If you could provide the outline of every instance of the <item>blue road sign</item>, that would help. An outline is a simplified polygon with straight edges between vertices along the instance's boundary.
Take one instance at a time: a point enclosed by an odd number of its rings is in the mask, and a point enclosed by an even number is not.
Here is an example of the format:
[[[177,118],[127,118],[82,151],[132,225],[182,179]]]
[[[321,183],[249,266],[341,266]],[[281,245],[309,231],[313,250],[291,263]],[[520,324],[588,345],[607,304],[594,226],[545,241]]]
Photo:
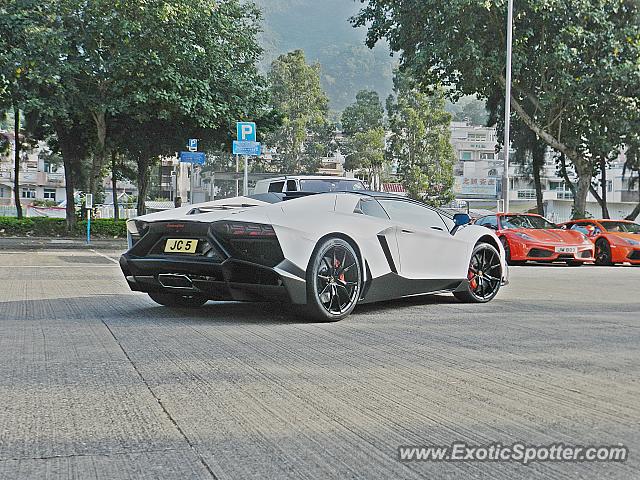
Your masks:
[[[233,154],[236,155],[253,156],[257,156],[261,155],[261,145],[259,142],[251,141],[233,141]]]
[[[237,122],[237,140],[243,142],[245,141],[250,142],[256,142],[256,124],[253,122]]]
[[[187,163],[197,164],[201,165],[205,164],[206,156],[204,152],[186,152],[182,151],[184,152],[180,152],[180,162]]]
[[[187,146],[189,151],[192,152],[197,152],[198,148],[198,139],[193,139],[193,138],[188,140],[188,144]]]

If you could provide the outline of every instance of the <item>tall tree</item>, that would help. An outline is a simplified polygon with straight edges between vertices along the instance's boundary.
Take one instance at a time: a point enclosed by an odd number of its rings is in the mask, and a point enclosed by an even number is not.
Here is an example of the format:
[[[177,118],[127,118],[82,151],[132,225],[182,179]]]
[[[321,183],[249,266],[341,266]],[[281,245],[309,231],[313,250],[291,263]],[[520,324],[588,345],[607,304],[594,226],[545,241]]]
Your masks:
[[[358,132],[363,133],[378,128],[383,127],[384,110],[377,91],[361,90],[356,95],[356,99],[354,103],[346,107],[342,114],[341,118],[342,132],[347,136],[351,136]]]
[[[48,11],[46,5],[34,0],[17,0],[0,4],[0,107],[12,111],[14,116],[14,195],[18,218],[22,218],[22,209],[20,199],[20,156],[22,131],[21,126],[21,115],[31,109],[37,101],[33,94],[34,89],[40,84],[52,81],[43,70],[39,53],[49,43],[50,37],[45,30],[38,29],[38,25],[43,23]]]
[[[453,170],[455,155],[451,142],[450,124],[452,115],[445,111],[444,93],[440,89],[428,94],[422,91],[410,76],[399,74],[395,78],[394,96],[390,96],[387,102],[387,108],[391,133],[387,150],[389,158],[397,163],[399,175],[410,197],[425,201],[438,207],[454,199],[452,189],[454,183]]]
[[[517,115],[539,138],[571,161],[578,178],[575,186],[574,217],[584,216],[586,209],[586,199],[591,183],[594,153],[612,147],[619,148],[624,139],[626,119],[637,107],[640,78],[637,74],[637,61],[640,50],[640,4],[634,0],[599,1],[583,0],[525,0],[518,3],[514,43],[512,104]],[[476,93],[485,98],[503,94],[505,85],[505,1],[467,0],[449,0],[445,9],[438,0],[362,0],[366,5],[354,20],[355,26],[368,26],[368,44],[371,48],[380,39],[387,38],[392,49],[401,53],[402,67],[411,69],[425,86],[444,85],[451,96]]]
[[[282,116],[282,125],[267,137],[268,141],[276,150],[281,170],[288,173],[314,173],[319,165],[318,153],[327,153],[329,143],[332,141],[332,129],[328,120],[328,98],[320,84],[320,64],[308,65],[303,50],[296,50],[280,56],[272,63],[268,76],[272,105]]]
[[[385,159],[384,153],[385,145],[384,110],[377,91],[362,90],[357,93],[355,102],[346,107],[341,117],[342,132],[345,137],[340,146],[346,158],[344,166],[346,170],[365,170],[371,187],[375,190],[379,188],[379,180]]]

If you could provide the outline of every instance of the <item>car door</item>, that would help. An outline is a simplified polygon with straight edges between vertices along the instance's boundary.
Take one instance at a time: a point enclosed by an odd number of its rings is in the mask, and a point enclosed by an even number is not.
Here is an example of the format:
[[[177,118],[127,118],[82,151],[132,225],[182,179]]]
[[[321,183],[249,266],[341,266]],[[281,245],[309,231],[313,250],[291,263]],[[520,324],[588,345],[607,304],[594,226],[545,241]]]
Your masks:
[[[438,212],[426,206],[406,200],[397,199],[382,199],[378,200],[389,216],[395,227],[400,259],[399,273],[402,277],[413,279],[457,279],[466,277],[469,259],[467,244],[451,235],[446,224]]]

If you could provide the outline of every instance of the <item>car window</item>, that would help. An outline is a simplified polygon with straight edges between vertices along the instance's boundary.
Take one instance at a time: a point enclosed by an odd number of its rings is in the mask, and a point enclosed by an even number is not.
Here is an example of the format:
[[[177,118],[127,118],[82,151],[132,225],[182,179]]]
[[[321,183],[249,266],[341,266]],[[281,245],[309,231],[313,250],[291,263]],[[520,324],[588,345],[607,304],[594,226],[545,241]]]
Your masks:
[[[435,227],[440,228],[444,230],[448,230],[447,226],[439,214],[435,211],[425,206],[412,202],[400,200],[379,200],[381,204],[391,220],[424,228]]]
[[[351,180],[347,179],[343,180],[339,179],[300,179],[300,190],[307,192],[315,192],[320,193],[338,191],[357,191],[364,190],[364,186],[360,180]]]
[[[484,226],[489,228],[496,229],[498,228],[497,216],[487,216],[489,217],[485,217],[485,221]]]
[[[636,223],[632,222],[610,221],[601,222],[603,228],[609,232],[639,233],[640,233],[640,225]]]
[[[555,229],[559,228],[558,226],[541,217],[533,215],[513,215],[506,215],[501,218],[501,226],[505,229]]]
[[[572,230],[580,232],[584,234],[585,235],[590,235],[593,230],[593,228],[588,228],[589,224],[583,223],[577,223],[579,224],[574,224],[569,228]]]
[[[383,219],[387,220],[390,218],[385,211],[379,203],[374,199],[361,199],[358,204],[355,211],[356,213],[360,213],[365,215]]]
[[[284,181],[277,181],[279,182],[274,182],[269,185],[269,187],[268,191],[271,192],[278,192],[278,193],[283,191],[284,183]]]
[[[477,219],[475,222],[476,225],[481,226],[485,226],[487,219],[487,217],[484,217]]]
[[[287,180],[287,192],[297,191],[297,187],[296,182],[295,180]]]

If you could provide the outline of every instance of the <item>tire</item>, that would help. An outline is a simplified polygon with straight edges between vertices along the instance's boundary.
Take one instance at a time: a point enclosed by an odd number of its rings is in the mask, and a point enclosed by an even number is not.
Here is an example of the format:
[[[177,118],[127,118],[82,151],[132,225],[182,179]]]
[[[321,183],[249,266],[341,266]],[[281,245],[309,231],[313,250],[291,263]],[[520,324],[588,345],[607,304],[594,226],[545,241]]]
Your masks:
[[[574,260],[570,260],[566,261],[567,266],[572,267],[579,267],[583,265],[583,262]]]
[[[349,243],[340,238],[330,238],[317,245],[311,258],[307,272],[307,304],[305,310],[307,316],[318,321],[327,322],[339,321],[349,315],[355,307],[359,299],[362,285],[361,263],[356,253]]]
[[[453,292],[454,296],[463,303],[486,303],[492,300],[497,294],[500,289],[502,281],[502,266],[500,262],[500,254],[492,245],[485,243],[479,243],[475,246],[470,259],[467,280],[463,290]]]
[[[611,254],[611,248],[609,243],[606,239],[602,238],[597,240],[595,247],[595,264],[599,266],[609,266],[613,265]]]
[[[196,294],[187,296],[183,295],[167,293],[158,293],[154,292],[152,293],[148,293],[149,297],[157,303],[164,306],[176,308],[176,307],[185,308],[195,308],[200,307],[205,304],[208,300],[206,297]]]
[[[501,237],[500,240],[502,244],[505,251],[505,255],[506,261],[508,265],[513,266],[523,265],[527,262],[525,261],[516,261],[511,259],[511,255],[510,246],[506,237]]]

